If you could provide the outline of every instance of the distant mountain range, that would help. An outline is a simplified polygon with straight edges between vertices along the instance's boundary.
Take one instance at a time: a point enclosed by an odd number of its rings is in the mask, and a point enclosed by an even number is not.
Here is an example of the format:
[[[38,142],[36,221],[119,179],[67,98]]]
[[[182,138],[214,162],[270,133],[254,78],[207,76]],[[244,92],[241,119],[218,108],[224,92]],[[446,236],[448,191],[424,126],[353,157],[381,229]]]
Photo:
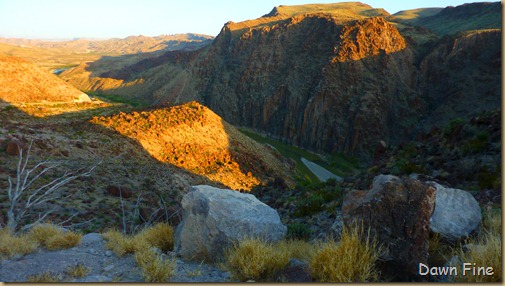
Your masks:
[[[65,49],[80,53],[113,53],[126,54],[154,52],[161,50],[195,50],[210,43],[214,37],[206,35],[194,34],[187,34],[163,35],[155,37],[137,36],[132,36],[122,39],[116,38],[104,40],[80,39],[76,39],[68,41],[49,41],[28,39],[12,38],[0,38],[0,43],[18,46],[43,48],[48,49]]]

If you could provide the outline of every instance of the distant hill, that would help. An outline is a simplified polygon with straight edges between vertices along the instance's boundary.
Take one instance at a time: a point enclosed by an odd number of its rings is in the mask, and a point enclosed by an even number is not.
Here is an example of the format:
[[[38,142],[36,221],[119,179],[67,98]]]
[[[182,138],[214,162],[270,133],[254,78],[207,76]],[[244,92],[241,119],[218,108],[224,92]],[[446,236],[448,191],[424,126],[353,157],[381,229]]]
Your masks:
[[[77,53],[84,53],[127,54],[155,52],[161,50],[192,50],[200,48],[210,43],[214,37],[206,35],[194,34],[176,34],[174,35],[163,35],[155,37],[137,36],[132,36],[122,39],[116,38],[104,40],[99,40],[79,39],[68,41],[48,41],[27,39],[9,38],[0,38],[0,43],[21,46],[26,46],[37,47],[47,49],[63,49],[70,50]]]
[[[10,103],[16,103],[57,102],[72,102],[76,101],[89,100],[88,96],[80,91],[70,84],[53,75],[48,72],[41,69],[32,63],[17,57],[2,55],[0,53],[0,100]]]
[[[452,34],[459,32],[487,29],[501,29],[502,17],[502,6],[501,2],[484,2],[480,3],[472,3],[460,5],[455,7],[451,6],[438,10],[437,8],[425,9],[419,9],[399,12],[394,15],[398,20],[412,24],[425,27],[441,35]]]
[[[433,7],[435,8],[422,8],[407,10],[403,10],[398,12],[392,15],[398,20],[407,21],[412,21],[412,22],[420,19],[421,18],[432,16],[437,14],[445,8]]]

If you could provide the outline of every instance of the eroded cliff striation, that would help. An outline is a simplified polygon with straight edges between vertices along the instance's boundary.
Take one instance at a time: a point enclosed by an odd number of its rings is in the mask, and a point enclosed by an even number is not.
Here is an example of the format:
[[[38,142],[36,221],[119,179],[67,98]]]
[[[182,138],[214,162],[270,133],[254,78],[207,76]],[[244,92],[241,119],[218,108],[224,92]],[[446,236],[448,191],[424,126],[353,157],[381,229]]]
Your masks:
[[[401,130],[409,130],[408,122],[401,122],[400,117],[413,117],[422,105],[417,98],[418,93],[415,88],[417,73],[414,67],[413,53],[397,29],[380,16],[352,21],[341,24],[339,19],[330,14],[317,14],[294,17],[268,27],[250,28],[238,37],[229,26],[225,26],[209,51],[210,60],[203,65],[202,72],[195,75],[203,80],[200,86],[205,104],[231,122],[268,132],[272,136],[282,138],[289,142],[309,149],[352,154],[363,154],[381,140],[397,141],[404,135]]]

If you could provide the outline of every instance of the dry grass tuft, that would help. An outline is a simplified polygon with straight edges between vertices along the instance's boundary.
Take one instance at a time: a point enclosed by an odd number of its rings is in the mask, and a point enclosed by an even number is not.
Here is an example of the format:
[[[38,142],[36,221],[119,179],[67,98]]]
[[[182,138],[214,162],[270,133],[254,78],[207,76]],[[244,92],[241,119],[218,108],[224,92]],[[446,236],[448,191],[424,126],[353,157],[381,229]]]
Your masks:
[[[142,270],[143,279],[147,282],[166,282],[169,278],[173,276],[175,267],[175,259],[169,259],[165,260],[162,255],[157,254],[152,248],[147,247],[143,247],[137,249],[134,256],[137,264]]]
[[[375,241],[367,239],[361,241],[361,237],[364,233],[362,227],[353,227],[352,229],[344,228],[341,239],[338,243],[334,241],[329,241],[321,244],[309,263],[309,267],[312,277],[322,282],[367,282],[378,281],[379,275],[375,265],[379,255],[380,249],[378,245]]]
[[[160,223],[145,229],[134,237],[124,235],[118,231],[114,230],[108,231],[102,235],[107,241],[106,246],[119,256],[122,256],[129,253],[134,253],[134,257],[138,266],[142,269],[143,276],[146,282],[165,282],[173,275],[175,267],[175,259],[164,259],[163,255],[157,254],[153,248],[158,248],[165,252],[173,249],[173,228],[169,225],[165,223]]]
[[[159,223],[155,225],[142,231],[136,238],[144,239],[147,243],[153,247],[159,248],[160,250],[164,252],[173,250],[174,240],[173,242],[174,231],[173,227],[166,223]]]
[[[110,230],[104,233],[103,232],[103,237],[107,240],[106,247],[113,251],[116,255],[120,256],[120,257],[130,253],[134,253],[136,247],[134,239],[131,237],[127,236],[116,230]]]
[[[32,283],[50,283],[61,282],[63,278],[62,274],[58,274],[50,272],[46,272],[41,274],[33,275],[27,277],[27,282]]]
[[[87,267],[82,264],[77,264],[79,265],[71,266],[68,268],[67,268],[65,272],[69,275],[76,278],[80,278],[84,277],[89,274],[91,270]]]
[[[306,241],[300,240],[283,240],[279,242],[275,246],[279,251],[288,253],[290,258],[293,258],[309,262],[313,256],[315,252],[315,245]]]
[[[30,229],[28,233],[33,239],[49,250],[67,249],[73,247],[79,243],[82,236],[81,234],[78,234],[71,231],[64,231],[56,226],[51,224],[39,224]]]
[[[48,239],[46,243],[46,248],[49,250],[67,249],[75,246],[80,242],[82,235],[80,234],[69,231],[68,231],[58,236],[54,236]]]
[[[33,252],[38,249],[39,243],[31,238],[30,236],[26,235],[21,235],[15,236],[10,233],[8,229],[4,228],[5,229],[0,229],[0,260],[6,259],[10,259],[13,255],[19,254],[24,255]]]
[[[483,226],[487,231],[487,232],[500,235],[502,234],[502,220],[501,209],[492,209],[490,210],[489,210],[484,213],[483,222]]]
[[[502,282],[502,253],[501,230],[501,212],[494,212],[488,211],[485,215],[483,221],[484,228],[476,239],[469,240],[467,245],[472,245],[467,252],[461,248],[457,253],[461,261],[474,263],[478,266],[492,267],[494,274],[492,275],[458,275],[456,278],[456,282]],[[458,265],[458,273],[463,273],[462,265]]]
[[[273,277],[275,273],[283,268],[289,263],[290,253],[276,247],[272,243],[267,243],[257,238],[247,238],[230,248],[225,255],[225,264],[234,277],[242,281],[246,281],[251,279],[257,281],[263,281]]]
[[[46,246],[48,241],[52,238],[63,234],[63,231],[59,228],[54,225],[50,224],[38,224],[31,228],[28,233],[31,237],[45,247]]]

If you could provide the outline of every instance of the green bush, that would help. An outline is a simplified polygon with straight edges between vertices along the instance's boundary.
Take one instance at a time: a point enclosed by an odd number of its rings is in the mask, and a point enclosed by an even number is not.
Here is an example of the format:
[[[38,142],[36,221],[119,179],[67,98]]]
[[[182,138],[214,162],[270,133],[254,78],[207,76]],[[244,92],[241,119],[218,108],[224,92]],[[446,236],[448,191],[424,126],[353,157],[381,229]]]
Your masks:
[[[310,194],[308,197],[300,199],[300,200],[297,205],[297,212],[296,210],[295,214],[297,217],[301,217],[313,214],[323,210],[323,205],[325,201],[323,196],[319,194]]]
[[[290,239],[308,240],[310,238],[311,232],[310,228],[305,224],[303,223],[296,222],[287,225],[287,238]]]

